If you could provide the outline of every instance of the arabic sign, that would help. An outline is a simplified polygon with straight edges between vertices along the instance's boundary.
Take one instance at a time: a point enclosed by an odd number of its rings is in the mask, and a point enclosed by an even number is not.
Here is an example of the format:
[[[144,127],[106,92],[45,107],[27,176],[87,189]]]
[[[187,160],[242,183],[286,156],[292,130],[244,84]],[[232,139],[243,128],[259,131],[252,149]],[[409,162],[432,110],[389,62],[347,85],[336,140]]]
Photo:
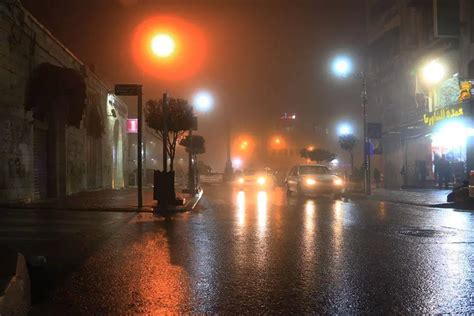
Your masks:
[[[466,100],[470,99],[472,94],[472,83],[469,81],[464,81],[460,83],[460,91],[458,99],[459,103],[461,103]]]
[[[127,119],[127,133],[137,133],[138,131],[138,119]]]
[[[427,113],[423,115],[423,120],[425,124],[431,126],[438,122],[448,118],[463,116],[464,115],[464,111],[462,107],[463,106],[458,106],[454,107],[448,107],[439,109],[432,112]]]

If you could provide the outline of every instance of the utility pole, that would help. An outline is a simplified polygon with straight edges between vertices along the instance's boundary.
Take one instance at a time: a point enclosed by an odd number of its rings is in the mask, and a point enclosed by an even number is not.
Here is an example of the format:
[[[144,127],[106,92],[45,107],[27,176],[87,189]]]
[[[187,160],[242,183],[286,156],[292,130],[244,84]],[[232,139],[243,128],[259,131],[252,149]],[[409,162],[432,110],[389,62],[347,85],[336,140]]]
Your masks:
[[[226,143],[227,151],[227,155],[224,173],[224,181],[231,181],[232,179],[233,174],[233,170],[231,158],[231,150],[230,131],[230,126],[231,125],[227,124],[227,145]]]
[[[167,93],[163,93],[163,110],[162,108],[163,115],[163,122],[162,120],[163,130],[162,148],[163,164],[163,172],[167,174],[168,154],[167,150],[168,136],[168,128],[167,124],[168,114],[168,102],[167,97],[168,99]]]
[[[143,204],[143,200],[142,198],[143,194],[142,183],[143,178],[142,175],[142,167],[143,169],[142,160],[142,85],[134,84],[116,84],[114,88],[115,95],[120,96],[137,96],[137,200],[138,208],[142,208]]]
[[[195,190],[195,178],[194,171],[193,150],[193,139],[192,128],[191,128],[188,135],[189,139],[188,156],[189,156],[188,169],[188,189],[191,194],[194,194]]]
[[[361,72],[362,87],[362,91],[361,96],[363,111],[364,141],[364,190],[366,195],[371,195],[371,187],[370,166],[370,162],[369,143],[368,139],[367,120],[367,83],[365,70]]]
[[[162,151],[163,159],[163,185],[164,183],[163,192],[163,199],[160,201],[161,207],[166,208],[168,205],[169,190],[168,185],[168,153],[167,149],[168,141],[168,128],[167,124],[168,120],[168,97],[167,93],[163,93],[163,102],[162,106],[163,118],[162,124],[163,130],[162,144],[163,152]]]
[[[142,183],[143,179],[142,174],[142,135],[142,86],[139,86],[138,90],[139,89],[137,97],[138,101],[137,100],[138,105],[137,110],[137,121],[138,125],[137,130],[137,177],[138,199],[138,208],[141,208],[143,205],[143,190]]]

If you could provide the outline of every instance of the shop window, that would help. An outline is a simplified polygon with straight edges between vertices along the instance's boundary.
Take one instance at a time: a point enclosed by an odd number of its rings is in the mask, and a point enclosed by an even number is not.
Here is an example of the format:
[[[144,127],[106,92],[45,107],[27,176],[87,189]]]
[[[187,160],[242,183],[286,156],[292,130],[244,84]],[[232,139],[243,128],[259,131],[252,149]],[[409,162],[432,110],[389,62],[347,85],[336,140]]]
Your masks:
[[[474,77],[474,60],[471,60],[468,65],[468,77],[469,79],[473,79]],[[473,21],[473,26],[474,24],[474,19]],[[474,7],[474,4],[471,5]],[[473,34],[472,32],[471,34]]]
[[[474,0],[470,0],[468,4],[469,6],[469,10],[470,20],[469,18],[470,24],[470,42],[473,43],[474,43]],[[468,78],[473,78],[471,77],[470,77]]]

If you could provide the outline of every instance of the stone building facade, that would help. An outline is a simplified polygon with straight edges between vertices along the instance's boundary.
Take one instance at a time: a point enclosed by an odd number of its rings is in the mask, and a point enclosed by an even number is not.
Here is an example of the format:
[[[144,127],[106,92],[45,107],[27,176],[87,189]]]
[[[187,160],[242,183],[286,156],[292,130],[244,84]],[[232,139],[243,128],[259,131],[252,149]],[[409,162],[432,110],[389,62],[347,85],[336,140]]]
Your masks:
[[[111,87],[107,85],[64,46],[28,12],[21,5],[17,0],[0,1],[0,198],[0,202],[25,201],[51,197],[59,197],[90,189],[105,188],[122,188],[125,184],[124,179],[128,176],[127,167],[123,162],[128,153],[126,126],[128,111],[127,105],[111,93]]]
[[[461,81],[474,79],[474,1],[466,0],[367,0],[367,27],[368,43],[366,56],[367,64],[369,99],[368,113],[370,121],[382,123],[383,131],[382,145],[383,149],[382,160],[385,186],[390,188],[409,187],[422,187],[434,184],[435,178],[433,161],[443,154],[454,155],[453,162],[466,164],[468,151],[465,144],[454,150],[449,141],[443,145],[441,133],[446,133],[448,120],[434,124],[427,124],[423,118],[433,116],[438,110],[464,106],[458,102]],[[442,68],[442,78],[435,83],[426,80],[426,66],[434,62]],[[465,120],[463,130],[472,129],[471,121]],[[468,111],[464,111],[465,117],[469,116]],[[459,140],[455,136],[452,140]]]

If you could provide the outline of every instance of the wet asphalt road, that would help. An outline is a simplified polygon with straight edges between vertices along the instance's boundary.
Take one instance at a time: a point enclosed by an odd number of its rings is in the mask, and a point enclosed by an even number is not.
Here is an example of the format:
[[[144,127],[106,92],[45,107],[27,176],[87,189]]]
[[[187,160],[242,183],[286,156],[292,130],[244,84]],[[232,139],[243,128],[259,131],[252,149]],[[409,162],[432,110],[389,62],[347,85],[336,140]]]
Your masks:
[[[77,264],[68,264],[59,278],[52,272],[48,294],[37,300],[32,314],[59,314],[76,312],[80,314],[170,313],[179,312],[262,313],[298,313],[307,312],[330,313],[417,313],[474,312],[474,214],[370,201],[345,202],[328,198],[298,200],[286,198],[282,189],[278,188],[271,192],[240,191],[227,187],[205,187],[205,196],[198,211],[165,218],[156,217],[150,214],[96,213],[80,213],[91,217],[87,225],[97,224],[70,234],[59,234],[60,238],[48,244],[40,244],[35,248],[57,247],[58,252],[47,264],[59,263],[73,254]],[[0,220],[0,241],[5,240],[4,223],[8,223],[8,216],[1,215]],[[22,247],[22,240],[16,240],[18,247]],[[60,216],[73,216],[77,211]],[[56,214],[49,218],[54,221]]]

